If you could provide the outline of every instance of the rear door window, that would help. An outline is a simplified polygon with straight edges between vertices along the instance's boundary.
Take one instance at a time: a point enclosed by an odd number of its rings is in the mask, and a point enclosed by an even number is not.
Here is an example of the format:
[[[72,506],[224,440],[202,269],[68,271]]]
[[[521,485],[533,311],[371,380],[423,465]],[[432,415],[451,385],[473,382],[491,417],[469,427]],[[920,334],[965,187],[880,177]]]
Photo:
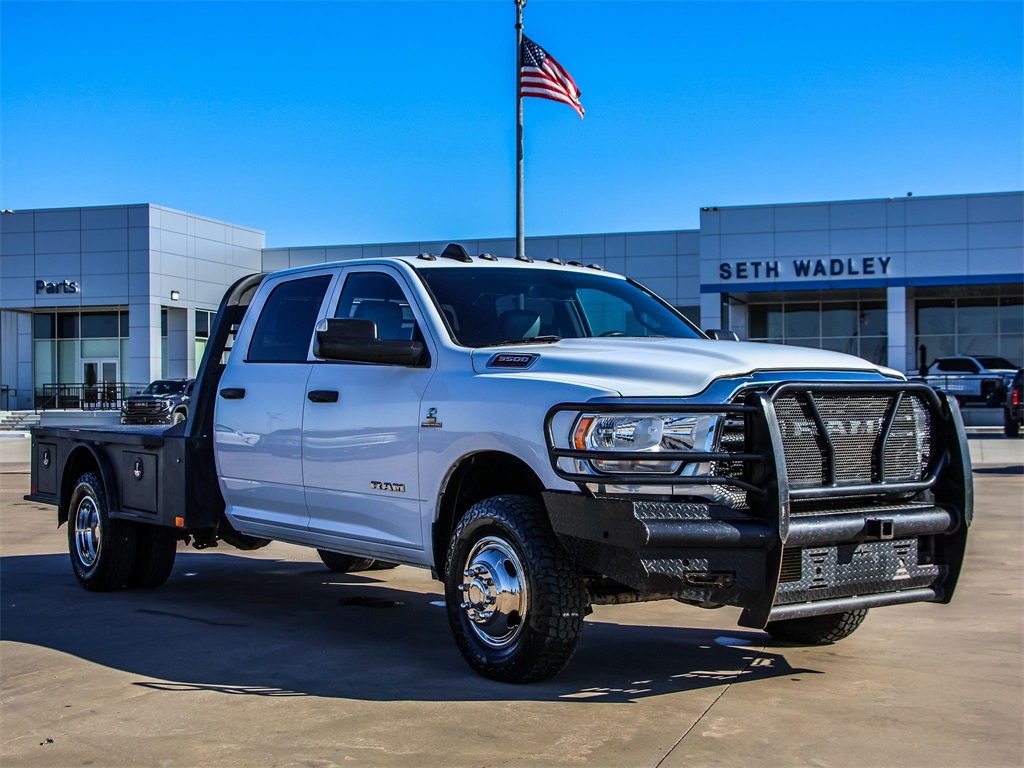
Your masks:
[[[322,303],[331,281],[331,275],[318,275],[284,282],[273,289],[265,303],[253,333],[246,362],[307,362],[313,333]]]

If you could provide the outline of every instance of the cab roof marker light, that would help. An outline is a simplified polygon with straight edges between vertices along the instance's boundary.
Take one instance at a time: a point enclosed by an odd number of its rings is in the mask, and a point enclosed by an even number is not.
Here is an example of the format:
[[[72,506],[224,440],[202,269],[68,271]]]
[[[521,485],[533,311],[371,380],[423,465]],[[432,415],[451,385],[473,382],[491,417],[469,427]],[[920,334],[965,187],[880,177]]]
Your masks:
[[[581,267],[585,266],[581,263],[583,262],[575,261],[570,261],[566,263],[571,266]]]
[[[547,259],[547,262],[550,263],[560,265],[564,265],[564,262],[558,258],[555,257]]]
[[[595,263],[592,263],[585,266],[590,269],[594,269],[598,271],[604,271],[604,267],[600,265]]]
[[[416,258],[427,261],[436,261],[437,257],[433,254],[424,252],[425,253],[420,253]]]
[[[449,243],[441,253],[441,258],[446,258],[465,263],[472,263],[472,259],[465,247],[458,243]]]
[[[498,257],[493,254],[489,253],[482,253],[478,256],[481,260],[492,261],[498,261]]]

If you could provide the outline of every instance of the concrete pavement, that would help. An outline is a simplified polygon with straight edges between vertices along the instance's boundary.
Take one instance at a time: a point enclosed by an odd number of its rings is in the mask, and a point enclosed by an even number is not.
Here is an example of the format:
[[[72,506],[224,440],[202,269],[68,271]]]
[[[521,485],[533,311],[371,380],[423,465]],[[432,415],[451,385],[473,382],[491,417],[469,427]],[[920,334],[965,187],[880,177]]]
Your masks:
[[[6,766],[290,766],[391,765],[784,766],[1015,766],[1024,762],[1024,479],[1017,441],[972,438],[987,451],[975,474],[978,503],[967,563],[957,596],[950,606],[923,604],[873,610],[857,634],[831,647],[800,647],[776,643],[763,633],[738,629],[734,609],[703,611],[670,602],[598,607],[589,619],[579,651],[565,672],[542,685],[510,686],[479,679],[462,661],[448,632],[439,585],[416,568],[341,576],[327,571],[311,550],[277,544],[247,555],[226,547],[202,552],[181,548],[172,578],[159,590],[93,594],[80,590],[67,562],[65,528],[56,529],[54,509],[21,500],[27,489],[27,440],[0,440],[0,761]]]

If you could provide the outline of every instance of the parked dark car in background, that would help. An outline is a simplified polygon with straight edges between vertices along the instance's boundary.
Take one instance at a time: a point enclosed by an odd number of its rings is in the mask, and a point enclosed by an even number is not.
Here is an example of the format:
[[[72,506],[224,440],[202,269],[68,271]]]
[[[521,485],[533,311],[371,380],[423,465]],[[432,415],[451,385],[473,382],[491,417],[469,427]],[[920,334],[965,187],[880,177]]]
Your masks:
[[[1001,406],[1018,366],[1003,358],[989,355],[966,356],[966,355],[937,358],[933,361],[922,378],[929,386],[955,396],[962,405]]]
[[[121,424],[175,424],[186,420],[188,413],[188,407],[195,381],[194,379],[164,379],[154,381],[143,390],[125,399],[121,411]]]
[[[1007,437],[1017,437],[1024,417],[1024,373],[1024,369],[1018,369],[1010,385],[1007,389],[1004,404],[1004,431]]]

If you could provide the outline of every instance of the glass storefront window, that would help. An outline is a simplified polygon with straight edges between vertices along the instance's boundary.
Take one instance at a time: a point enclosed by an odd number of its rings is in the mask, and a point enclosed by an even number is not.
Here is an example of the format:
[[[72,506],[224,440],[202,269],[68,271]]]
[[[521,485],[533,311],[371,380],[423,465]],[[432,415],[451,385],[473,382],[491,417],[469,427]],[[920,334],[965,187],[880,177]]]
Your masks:
[[[888,339],[885,337],[862,337],[860,340],[860,347],[859,356],[870,361],[881,364],[888,365]]]
[[[195,312],[195,334],[196,338],[208,338],[210,333],[211,321],[211,313],[205,310],[197,309]]]
[[[748,308],[749,337],[753,339],[781,339],[783,335],[782,310],[781,305],[761,304],[750,304]]]
[[[803,337],[818,337],[821,332],[821,311],[820,304],[785,304],[784,309],[784,338],[789,339]]]
[[[823,338],[821,346],[822,349],[858,356],[858,340],[851,337],[849,338]]]
[[[859,336],[887,336],[888,328],[887,308],[884,302],[861,301],[859,315]]]
[[[755,341],[765,341],[832,350],[861,357],[875,363],[886,364],[888,351],[886,305],[884,301],[870,300],[747,304],[749,339]]]
[[[999,323],[1001,332],[1015,334],[1024,333],[1024,298],[1020,297],[1003,297],[999,303]]]
[[[929,364],[935,359],[939,357],[951,356],[956,354],[955,336],[951,335],[918,335],[915,349],[915,353],[920,363],[920,349],[921,345],[925,345],[925,363]]]
[[[75,339],[79,338],[79,317],[77,313],[57,313],[57,337],[60,339]]]
[[[989,334],[998,327],[998,308],[991,302],[985,302],[981,300],[959,300],[956,310],[957,334],[961,336],[976,334]]]
[[[55,338],[56,324],[54,315],[47,313],[36,313],[33,318],[33,338],[38,340]]]
[[[1001,336],[1000,341],[1000,355],[1020,366],[1024,360],[1024,334],[1009,334]]]
[[[81,314],[81,338],[118,338],[120,334],[120,326],[118,312],[92,312]]]
[[[919,330],[926,329],[929,335],[950,334],[955,333],[955,301],[951,299],[931,300],[919,300],[917,307],[917,319],[916,326]]]
[[[819,337],[787,338],[785,343],[789,345],[814,348],[821,348],[821,341]]]
[[[859,323],[857,302],[843,302],[845,303],[825,304],[821,306],[822,337],[851,337],[857,335]]]
[[[82,384],[87,373],[87,363],[93,362],[111,369],[121,377],[127,373],[129,361],[128,340],[128,311],[115,309],[103,311],[42,312],[33,314],[33,382],[37,402],[42,403],[54,397],[47,385],[66,384]]]
[[[950,293],[963,293],[954,288],[926,289],[925,295],[916,299],[916,327],[918,331],[913,349],[914,369],[920,365],[920,345],[926,345],[926,363],[940,357],[958,355],[993,355],[1005,358],[1020,366],[1024,357],[1021,340],[1024,333],[1024,295],[999,295],[1013,291],[1011,286],[973,286],[968,296],[952,298],[938,298],[927,293],[941,290]]]
[[[116,338],[111,339],[83,339],[81,343],[81,355],[85,358],[118,358],[120,351],[120,341]]]

